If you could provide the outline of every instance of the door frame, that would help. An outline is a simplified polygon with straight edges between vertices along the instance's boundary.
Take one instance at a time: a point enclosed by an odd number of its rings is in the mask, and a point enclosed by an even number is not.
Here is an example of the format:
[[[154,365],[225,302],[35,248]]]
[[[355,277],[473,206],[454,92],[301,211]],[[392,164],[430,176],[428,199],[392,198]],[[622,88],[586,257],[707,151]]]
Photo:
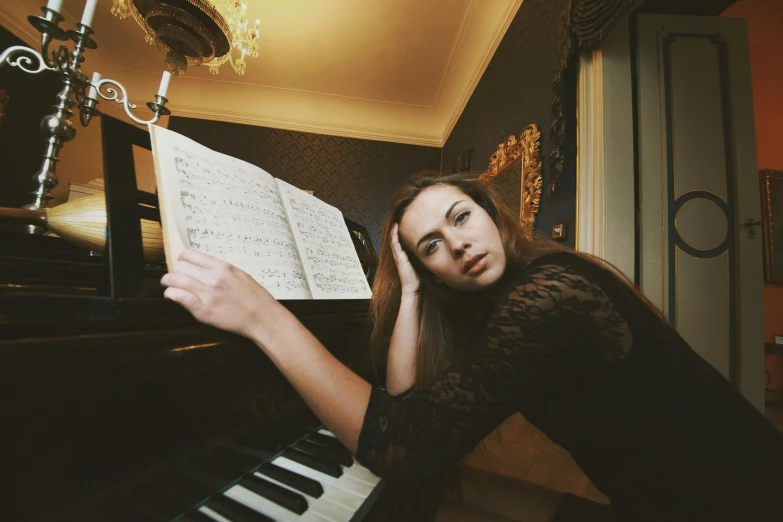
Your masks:
[[[638,117],[638,94],[639,68],[646,65],[636,63],[637,15],[633,14],[621,21],[605,39],[599,49],[580,56],[577,103],[576,249],[602,257],[614,265],[640,288],[641,284],[640,181]],[[754,267],[753,260],[737,265],[736,301],[739,318],[737,325],[737,352],[734,356],[736,371],[735,387],[758,409],[764,412],[764,362],[762,285],[757,289],[743,289],[738,281]],[[733,108],[732,118],[751,130],[752,134],[737,138],[745,143],[735,159],[734,168],[739,172],[755,169],[755,147],[748,147],[747,142],[755,144],[755,128],[752,121],[753,113],[745,114]],[[736,197],[748,204],[753,198],[753,190],[736,182]],[[745,91],[752,97],[748,76],[747,81],[733,79],[731,89]],[[745,234],[737,233],[736,248],[744,253],[749,250]],[[759,343],[742,343],[742,336],[753,335],[757,330]],[[734,226],[748,216],[742,215],[738,203]],[[748,312],[756,301],[761,308],[756,313]],[[746,348],[757,344],[758,351]],[[655,68],[659,64],[646,64]]]

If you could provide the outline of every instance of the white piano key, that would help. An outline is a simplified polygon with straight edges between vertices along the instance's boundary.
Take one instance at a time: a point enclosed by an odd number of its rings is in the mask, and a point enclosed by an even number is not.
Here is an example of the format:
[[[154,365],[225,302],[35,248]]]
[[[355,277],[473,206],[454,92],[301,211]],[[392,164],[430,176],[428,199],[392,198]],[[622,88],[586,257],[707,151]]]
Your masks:
[[[374,487],[362,481],[343,475],[335,484],[335,486],[359,497],[363,499],[367,498],[372,492]]]
[[[344,475],[355,479],[361,481],[374,487],[380,482],[380,478],[367,469],[362,467],[357,463],[349,468],[344,468]]]
[[[293,472],[312,479],[322,484],[325,490],[327,485],[333,484],[337,479],[333,477],[303,465],[284,457],[281,456],[271,462],[281,467],[288,469]]]
[[[199,508],[200,512],[209,517],[217,522],[234,522],[229,520],[213,510],[205,506]]]
[[[364,498],[358,496],[350,493],[338,487],[332,487],[324,493],[324,494],[321,498],[328,500],[349,510],[354,513],[360,509],[364,502]]]
[[[333,438],[337,438],[336,437],[331,431],[324,429],[319,429],[318,432],[324,435],[329,436]]]
[[[308,505],[317,499],[304,493],[288,485],[278,481],[268,476],[258,472],[255,472],[254,475],[264,480],[277,485],[298,494],[303,496],[307,501]]]
[[[333,522],[326,518],[325,518],[309,509],[308,511],[299,518],[297,522]]]
[[[353,517],[356,512],[335,503],[325,498],[326,493],[322,497],[318,499],[310,505],[310,511],[311,511],[325,518],[331,522],[349,522]]]
[[[224,493],[224,495],[278,522],[294,522],[299,520],[299,515],[239,485],[235,485]]]
[[[302,493],[294,488],[261,474],[255,472],[255,475],[289,490],[300,494],[305,498],[308,504],[308,510],[304,515],[314,515],[318,519],[306,518],[297,519],[298,522],[305,520],[313,520],[313,522],[319,522],[323,520],[330,522],[340,522],[344,520],[350,520],[355,513],[363,503],[365,501],[356,495],[350,495],[359,500],[358,508],[352,509],[347,506],[350,500],[342,502],[335,502],[334,498],[341,498],[346,492],[335,485],[321,484],[324,488],[324,494],[318,499]],[[331,490],[336,490],[337,493],[328,495]],[[327,497],[330,497],[325,501],[321,500]]]

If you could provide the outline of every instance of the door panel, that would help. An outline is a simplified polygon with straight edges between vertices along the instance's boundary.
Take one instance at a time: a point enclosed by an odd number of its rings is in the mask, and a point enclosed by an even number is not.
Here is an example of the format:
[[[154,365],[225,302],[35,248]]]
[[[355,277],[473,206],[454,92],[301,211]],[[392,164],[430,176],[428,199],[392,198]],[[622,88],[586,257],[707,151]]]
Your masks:
[[[743,20],[655,15],[638,15],[637,52],[639,113],[638,117],[640,180],[641,288],[661,309],[689,344],[738,388],[757,407],[763,410],[763,322],[761,245],[759,235],[752,240],[739,226],[747,218],[759,219],[760,214],[747,37]]]

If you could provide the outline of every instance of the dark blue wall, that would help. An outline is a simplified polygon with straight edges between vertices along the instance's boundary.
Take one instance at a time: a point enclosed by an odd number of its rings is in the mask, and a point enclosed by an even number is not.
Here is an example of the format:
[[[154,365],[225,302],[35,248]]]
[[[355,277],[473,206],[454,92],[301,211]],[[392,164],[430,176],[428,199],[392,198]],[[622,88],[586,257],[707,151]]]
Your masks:
[[[443,148],[442,167],[443,171],[451,171],[465,150],[473,149],[470,170],[481,171],[486,169],[491,155],[497,150],[498,145],[512,135],[519,136],[529,124],[536,123],[542,131],[541,156],[544,161],[544,185],[548,180],[547,162],[553,91],[553,81],[558,69],[559,61],[558,47],[563,29],[563,15],[568,6],[568,0],[525,0],[521,6]],[[553,198],[543,194],[536,227],[549,237],[553,224],[566,223],[569,229],[567,244],[573,246],[573,225],[575,214],[575,143],[573,137],[575,108],[572,95],[566,99],[566,112],[572,119],[569,129],[566,159],[559,192]],[[519,184],[504,183],[509,189],[509,197],[519,206]],[[572,77],[568,91],[573,94],[575,90]]]

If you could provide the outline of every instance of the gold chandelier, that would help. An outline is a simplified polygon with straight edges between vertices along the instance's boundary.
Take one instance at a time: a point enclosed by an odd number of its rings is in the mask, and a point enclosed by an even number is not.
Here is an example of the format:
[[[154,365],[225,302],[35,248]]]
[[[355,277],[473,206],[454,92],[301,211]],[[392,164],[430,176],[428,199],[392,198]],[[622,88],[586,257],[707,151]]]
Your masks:
[[[256,58],[259,52],[259,19],[251,29],[246,14],[247,5],[239,0],[113,0],[112,13],[120,19],[132,16],[145,32],[145,41],[155,45],[166,57],[166,67],[175,75],[182,74],[190,67],[206,64],[212,74],[218,74],[220,66],[229,62],[237,74],[244,75],[246,67],[245,58]]]

